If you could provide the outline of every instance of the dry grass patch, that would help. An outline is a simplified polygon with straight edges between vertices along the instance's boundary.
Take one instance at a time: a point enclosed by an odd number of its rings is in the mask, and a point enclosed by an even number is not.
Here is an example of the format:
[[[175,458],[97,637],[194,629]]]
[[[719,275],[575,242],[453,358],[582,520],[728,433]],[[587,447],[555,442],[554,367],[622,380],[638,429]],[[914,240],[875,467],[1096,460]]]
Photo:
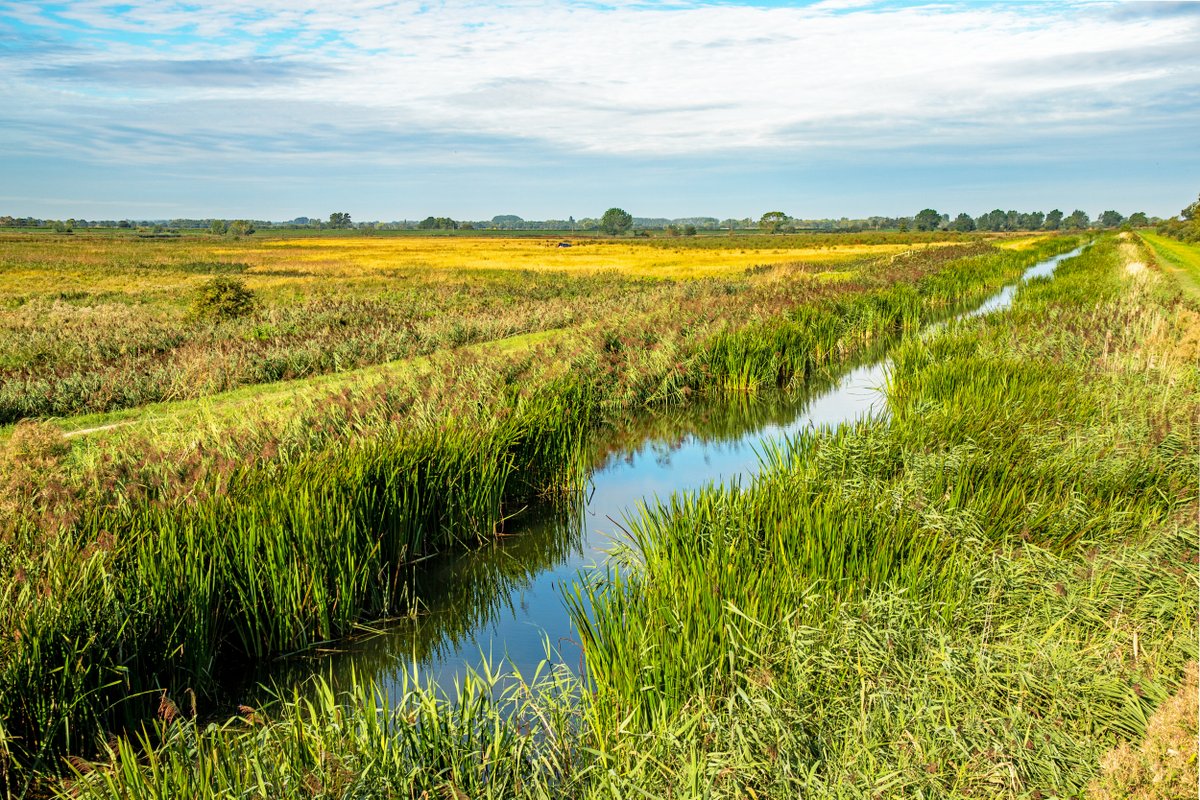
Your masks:
[[[1170,800],[1197,797],[1200,778],[1197,767],[1197,741],[1199,736],[1197,662],[1193,661],[1188,666],[1183,684],[1176,693],[1161,705],[1150,718],[1144,740],[1135,748],[1126,742],[1106,754],[1101,763],[1102,775],[1092,785],[1089,794],[1095,800]]]

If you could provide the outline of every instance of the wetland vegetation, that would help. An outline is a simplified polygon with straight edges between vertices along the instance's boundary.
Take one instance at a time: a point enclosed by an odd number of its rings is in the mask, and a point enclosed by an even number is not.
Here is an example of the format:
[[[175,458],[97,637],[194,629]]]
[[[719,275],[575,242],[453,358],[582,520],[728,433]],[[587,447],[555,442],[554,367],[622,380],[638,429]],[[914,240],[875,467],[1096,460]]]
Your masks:
[[[1156,708],[1177,691],[1196,652],[1196,454],[1200,314],[1157,240],[1105,234],[1087,251],[1021,288],[1012,309],[928,328],[952,309],[976,304],[1034,264],[1083,244],[1083,234],[993,240],[973,235],[875,233],[841,237],[743,237],[603,242],[559,250],[540,240],[324,239],[216,242],[0,236],[3,437],[0,592],[0,783],[9,791],[92,797],[939,796],[1071,796],[1104,789],[1103,754],[1142,737]],[[808,430],[765,450],[757,480],[662,498],[623,521],[629,536],[606,569],[582,574],[565,597],[588,666],[574,671],[554,661],[514,682],[500,664],[448,691],[416,676],[387,699],[369,677],[252,708],[218,707],[222,681],[252,665],[347,635],[363,622],[421,611],[415,563],[488,542],[534,500],[569,505],[586,484],[598,431],[619,442],[645,408],[682,407],[698,398],[800,390],[868,348],[894,336],[885,415],[832,430]]]

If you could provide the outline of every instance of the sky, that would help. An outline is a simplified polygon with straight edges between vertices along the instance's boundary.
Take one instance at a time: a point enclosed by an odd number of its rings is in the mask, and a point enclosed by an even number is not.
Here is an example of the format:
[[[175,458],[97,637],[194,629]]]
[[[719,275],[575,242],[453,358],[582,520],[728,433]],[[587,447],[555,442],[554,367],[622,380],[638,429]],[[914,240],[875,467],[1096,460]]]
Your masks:
[[[598,216],[612,205],[645,217],[755,217],[773,209],[801,218],[912,214],[925,207],[977,215],[993,208],[1176,213],[1200,194],[1200,2],[750,2],[527,0],[424,2],[369,0],[188,0],[84,0],[52,3],[0,0],[0,215],[95,219],[206,217],[276,219],[349,212],[355,220],[418,219],[430,215],[476,220],[509,213],[532,219]]]

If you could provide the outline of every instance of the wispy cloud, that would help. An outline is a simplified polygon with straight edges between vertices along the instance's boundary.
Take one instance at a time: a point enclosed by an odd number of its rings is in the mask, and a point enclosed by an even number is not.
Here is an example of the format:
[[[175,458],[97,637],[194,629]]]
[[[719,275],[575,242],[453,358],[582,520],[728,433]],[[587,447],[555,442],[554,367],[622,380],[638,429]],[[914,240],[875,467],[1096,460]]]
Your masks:
[[[911,4],[829,0],[804,6],[741,3],[513,0],[497,3],[280,0],[188,2],[83,0],[49,4],[0,0],[0,144],[13,152],[44,153],[81,148],[99,158],[145,162],[253,152],[255,159],[284,162],[343,154],[399,164],[418,155],[425,162],[506,162],[533,147],[559,154],[647,159],[785,154],[792,159],[940,147],[986,153],[1019,142],[1033,143],[1146,131],[1200,132],[1200,16],[1195,3]]]

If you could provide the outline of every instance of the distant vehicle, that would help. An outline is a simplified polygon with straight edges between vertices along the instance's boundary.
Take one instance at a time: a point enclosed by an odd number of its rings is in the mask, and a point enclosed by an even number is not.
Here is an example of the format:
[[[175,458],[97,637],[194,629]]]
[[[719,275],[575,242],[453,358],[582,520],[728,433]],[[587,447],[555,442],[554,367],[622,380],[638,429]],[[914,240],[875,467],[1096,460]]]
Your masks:
[[[570,242],[561,241],[555,247],[562,248],[568,248],[573,246]]]

